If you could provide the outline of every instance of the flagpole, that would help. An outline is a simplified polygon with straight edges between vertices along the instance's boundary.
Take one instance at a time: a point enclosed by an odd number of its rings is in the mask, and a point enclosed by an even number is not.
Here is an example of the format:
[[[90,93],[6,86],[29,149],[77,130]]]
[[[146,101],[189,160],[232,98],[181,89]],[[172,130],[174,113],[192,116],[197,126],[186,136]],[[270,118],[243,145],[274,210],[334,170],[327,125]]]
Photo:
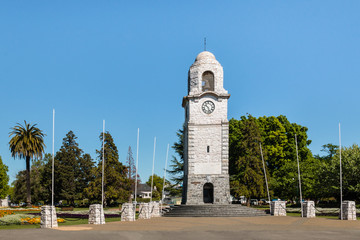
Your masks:
[[[342,204],[343,200],[342,187],[342,167],[341,150],[341,130],[340,121],[339,123],[339,145],[340,161],[340,203],[341,201],[340,208],[340,219],[343,220],[343,215]]]
[[[137,193],[137,178],[138,166],[139,150],[139,131],[140,131],[138,127],[137,140],[137,147],[136,164],[136,168],[135,185],[135,193],[134,200],[135,198],[134,205],[134,220],[136,220],[136,207],[137,201],[136,203]]]
[[[54,206],[54,135],[55,119],[55,109],[53,109],[53,128],[52,149],[52,206]]]
[[[262,160],[264,173],[266,184],[267,191],[269,202],[270,210],[270,214],[271,212],[271,205],[270,196],[268,184],[266,172],[264,159],[262,149],[261,142],[258,144],[260,144],[260,148]]]
[[[160,211],[162,211],[162,207],[163,201],[165,195],[164,193],[165,185],[166,173],[167,165],[168,157],[169,147],[169,143],[167,146],[166,160],[165,163],[164,175],[163,180],[163,186],[161,200],[161,207]]]
[[[104,151],[105,135],[105,120],[103,120],[103,144],[102,149],[103,147],[102,151],[103,149],[102,156],[102,210],[104,206],[104,175],[105,159],[104,157],[105,153],[104,155],[105,149]],[[102,217],[102,214],[101,215]]]
[[[55,121],[55,109],[53,109],[53,125],[52,148],[52,192],[51,203],[52,201],[51,208],[51,227],[53,227],[53,216],[54,200],[54,143]]]
[[[155,156],[156,142],[156,137],[154,137],[154,145],[153,156],[153,160],[152,173],[151,188],[151,198],[150,202],[152,202],[153,187],[153,183],[154,169]]]
[[[299,186],[300,198],[300,202],[301,212],[301,216],[303,217],[302,198],[301,182],[300,171],[299,163],[298,152],[297,137],[296,133],[295,135],[295,136],[296,152],[297,157],[298,173]]]

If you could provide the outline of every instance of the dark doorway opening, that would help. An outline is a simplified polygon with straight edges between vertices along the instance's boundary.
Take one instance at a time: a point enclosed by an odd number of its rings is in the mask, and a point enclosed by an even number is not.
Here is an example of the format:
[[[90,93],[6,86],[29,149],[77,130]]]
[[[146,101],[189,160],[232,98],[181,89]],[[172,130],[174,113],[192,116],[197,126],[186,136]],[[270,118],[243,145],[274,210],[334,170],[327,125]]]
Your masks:
[[[213,203],[213,198],[214,200],[213,194],[214,196],[213,191],[214,193],[213,188],[213,184],[209,183],[205,183],[207,184],[204,184],[203,191],[203,199],[204,203]]]

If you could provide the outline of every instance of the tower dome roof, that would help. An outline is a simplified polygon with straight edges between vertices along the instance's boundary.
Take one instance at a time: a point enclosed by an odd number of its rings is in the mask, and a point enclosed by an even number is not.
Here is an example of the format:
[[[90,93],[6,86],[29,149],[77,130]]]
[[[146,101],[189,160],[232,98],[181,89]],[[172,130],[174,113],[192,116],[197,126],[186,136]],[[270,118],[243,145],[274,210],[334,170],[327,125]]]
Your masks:
[[[216,60],[215,55],[208,51],[204,51],[200,53],[197,56],[195,61],[204,60]]]

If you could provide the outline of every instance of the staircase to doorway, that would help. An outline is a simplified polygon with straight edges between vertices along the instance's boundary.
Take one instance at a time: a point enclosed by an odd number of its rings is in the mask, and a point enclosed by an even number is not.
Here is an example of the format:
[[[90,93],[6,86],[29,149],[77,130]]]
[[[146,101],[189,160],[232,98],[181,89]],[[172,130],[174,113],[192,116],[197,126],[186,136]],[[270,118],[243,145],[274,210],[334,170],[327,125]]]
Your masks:
[[[174,205],[169,208],[164,212],[163,217],[248,217],[261,216],[265,216],[269,215],[263,210],[256,209],[240,205],[240,204],[219,205],[209,204],[205,204],[203,205]]]

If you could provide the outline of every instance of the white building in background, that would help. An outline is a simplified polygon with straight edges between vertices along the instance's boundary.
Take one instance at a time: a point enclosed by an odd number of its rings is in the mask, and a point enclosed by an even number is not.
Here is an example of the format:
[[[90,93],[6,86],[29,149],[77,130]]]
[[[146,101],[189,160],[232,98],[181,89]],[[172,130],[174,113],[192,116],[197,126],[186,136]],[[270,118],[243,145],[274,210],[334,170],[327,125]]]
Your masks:
[[[8,207],[9,206],[9,202],[8,198],[4,198],[6,199],[0,199],[0,207]]]

